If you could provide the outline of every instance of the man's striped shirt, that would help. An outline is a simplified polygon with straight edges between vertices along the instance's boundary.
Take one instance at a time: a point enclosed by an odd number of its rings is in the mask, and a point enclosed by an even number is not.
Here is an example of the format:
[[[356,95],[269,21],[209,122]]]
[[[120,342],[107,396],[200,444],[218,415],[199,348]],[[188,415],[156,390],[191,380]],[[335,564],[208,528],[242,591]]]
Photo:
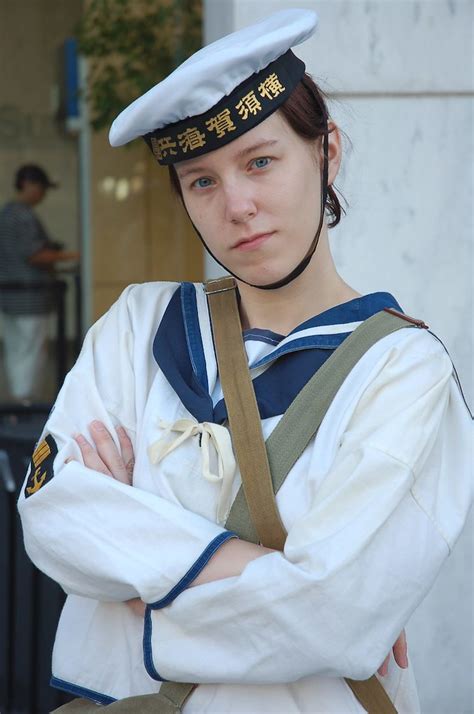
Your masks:
[[[5,313],[20,315],[43,314],[52,310],[54,302],[52,292],[48,287],[53,281],[53,277],[47,269],[42,269],[31,264],[29,258],[46,246],[48,241],[48,236],[44,228],[31,207],[20,202],[13,201],[6,204],[0,211],[0,309]],[[19,290],[9,289],[7,284],[12,282],[25,284],[25,289]],[[44,288],[37,287],[28,289],[27,285],[32,282],[44,284]]]

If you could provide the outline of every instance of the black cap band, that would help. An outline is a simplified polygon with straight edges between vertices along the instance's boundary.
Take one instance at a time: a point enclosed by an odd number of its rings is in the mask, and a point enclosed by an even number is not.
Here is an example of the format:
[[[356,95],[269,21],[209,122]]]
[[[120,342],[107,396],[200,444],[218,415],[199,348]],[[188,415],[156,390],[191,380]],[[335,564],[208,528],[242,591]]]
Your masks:
[[[205,113],[168,125],[162,129],[146,134],[143,138],[160,164],[167,165],[199,156],[215,150],[229,143],[256,126],[278,109],[288,98],[304,74],[305,63],[289,50],[261,71],[252,75]]]

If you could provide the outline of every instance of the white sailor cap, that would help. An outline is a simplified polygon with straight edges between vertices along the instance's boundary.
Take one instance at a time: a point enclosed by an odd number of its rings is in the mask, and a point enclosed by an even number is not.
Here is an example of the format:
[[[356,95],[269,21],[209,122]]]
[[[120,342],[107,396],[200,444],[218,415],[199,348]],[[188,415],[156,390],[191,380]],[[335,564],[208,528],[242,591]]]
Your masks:
[[[318,19],[314,11],[300,9],[278,11],[263,20],[214,42],[195,53],[168,76],[121,112],[110,128],[109,139],[112,146],[120,146],[139,136],[143,137],[160,164],[170,164],[204,154],[228,143],[260,123],[285,102],[304,74],[305,64],[290,51],[314,33]]]

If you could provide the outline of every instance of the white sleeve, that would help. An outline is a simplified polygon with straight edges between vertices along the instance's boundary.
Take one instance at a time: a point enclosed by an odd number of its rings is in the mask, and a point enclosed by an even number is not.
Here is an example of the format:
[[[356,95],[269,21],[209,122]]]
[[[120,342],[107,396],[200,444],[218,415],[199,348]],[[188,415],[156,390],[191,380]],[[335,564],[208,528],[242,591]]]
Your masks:
[[[463,524],[470,500],[467,414],[460,405],[450,359],[440,350],[406,355],[393,351],[360,399],[341,438],[340,445],[331,467],[310,500],[309,509],[290,529],[283,554],[272,553],[249,563],[241,575],[187,589],[170,605],[154,602],[147,607],[144,646],[146,671],[156,679],[203,683],[265,683],[290,682],[314,674],[365,679],[377,670],[413,611],[428,592]]]
[[[102,600],[119,601],[139,597],[148,601],[178,593],[197,575],[218,547],[229,538],[236,536],[222,527],[155,494],[123,484],[83,465],[79,449],[73,437],[77,432],[88,436],[88,426],[94,418],[103,421],[112,433],[118,424],[125,426],[134,442],[135,411],[133,360],[133,333],[127,301],[131,287],[126,290],[114,306],[89,331],[77,363],[67,377],[36,449],[37,477],[30,468],[18,502],[27,553],[37,567],[59,583],[66,592]],[[69,456],[79,460],[64,463]]]

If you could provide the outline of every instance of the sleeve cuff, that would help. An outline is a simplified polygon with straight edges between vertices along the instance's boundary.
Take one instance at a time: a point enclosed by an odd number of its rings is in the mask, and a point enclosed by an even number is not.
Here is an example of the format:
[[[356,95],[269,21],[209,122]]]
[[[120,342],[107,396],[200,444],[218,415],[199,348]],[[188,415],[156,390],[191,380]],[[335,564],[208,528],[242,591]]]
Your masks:
[[[173,602],[190,584],[198,575],[221,545],[231,538],[238,538],[238,535],[232,531],[225,531],[214,538],[187,572],[169,592],[166,596],[155,602],[147,605],[146,609],[144,622],[143,651],[145,669],[151,677],[155,680],[164,682],[168,681],[161,676],[156,670],[153,662],[152,647],[152,620],[151,616],[152,610],[162,609]]]
[[[238,535],[232,531],[226,531],[221,533],[210,542],[210,543],[185,574],[171,590],[161,599],[148,605],[152,609],[160,609],[165,607],[172,603],[174,599],[186,589],[195,579],[218,549],[228,540],[232,538],[238,538]]]

